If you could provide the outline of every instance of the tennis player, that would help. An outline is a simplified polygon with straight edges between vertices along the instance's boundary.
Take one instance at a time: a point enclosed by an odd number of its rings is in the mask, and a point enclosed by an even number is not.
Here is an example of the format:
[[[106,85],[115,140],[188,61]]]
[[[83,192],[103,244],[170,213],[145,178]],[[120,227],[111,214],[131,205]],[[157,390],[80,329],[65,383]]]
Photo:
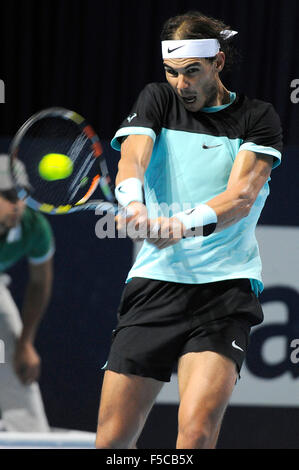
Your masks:
[[[255,235],[255,228],[269,192],[269,182],[272,169],[278,166],[281,160],[282,140],[280,121],[271,104],[239,94],[226,88],[219,76],[227,63],[231,62],[235,32],[220,21],[205,16],[196,11],[167,20],[162,33],[162,53],[167,82],[148,84],[141,93],[129,116],[125,119],[112,142],[113,147],[122,151],[116,183],[116,196],[122,206],[130,208],[133,218],[117,218],[119,230],[131,224],[138,228],[151,221],[156,223],[144,243],[128,276],[118,312],[118,323],[114,333],[102,388],[96,448],[134,448],[150,411],[164,382],[169,381],[174,367],[177,362],[180,403],[178,415],[177,448],[192,449],[215,448],[223,417],[247,351],[251,327],[262,322],[263,314],[257,295],[263,290],[260,255]]]
[[[39,323],[49,301],[52,282],[52,262],[54,250],[54,241],[52,231],[45,217],[25,207],[24,202],[18,199],[9,174],[9,159],[7,155],[0,155],[0,339],[4,342],[5,350],[5,363],[0,365],[0,409],[2,417],[2,425],[6,431],[25,432],[44,432],[49,431],[49,426],[45,412],[39,387],[37,382],[40,372],[41,360],[34,346],[34,342]],[[8,288],[11,279],[5,272],[25,256],[29,262],[29,277],[22,309],[21,316]]]

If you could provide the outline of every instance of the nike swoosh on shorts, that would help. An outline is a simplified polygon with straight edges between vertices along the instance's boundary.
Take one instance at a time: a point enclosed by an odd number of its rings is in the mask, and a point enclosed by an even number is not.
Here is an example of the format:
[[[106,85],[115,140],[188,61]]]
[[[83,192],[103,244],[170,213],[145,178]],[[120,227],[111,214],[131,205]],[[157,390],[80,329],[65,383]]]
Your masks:
[[[235,339],[232,343],[232,346],[236,349],[241,350],[243,353],[244,351],[241,347],[237,345]]]

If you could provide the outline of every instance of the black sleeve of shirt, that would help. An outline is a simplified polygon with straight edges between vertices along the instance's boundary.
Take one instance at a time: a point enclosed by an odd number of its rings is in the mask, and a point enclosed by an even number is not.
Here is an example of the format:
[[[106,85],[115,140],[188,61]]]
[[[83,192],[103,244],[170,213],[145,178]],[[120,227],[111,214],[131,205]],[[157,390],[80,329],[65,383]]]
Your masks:
[[[160,132],[162,127],[163,117],[165,110],[165,105],[167,102],[167,92],[163,84],[155,83],[149,84],[142,90],[133,106],[129,115],[121,124],[119,131],[123,128],[139,127],[148,128],[154,131],[157,136]]]
[[[283,147],[282,132],[280,119],[273,106],[269,103],[259,102],[256,100],[254,103],[254,107],[251,111],[248,122],[248,125],[243,143],[252,142],[259,146],[271,147],[280,152],[282,152]]]

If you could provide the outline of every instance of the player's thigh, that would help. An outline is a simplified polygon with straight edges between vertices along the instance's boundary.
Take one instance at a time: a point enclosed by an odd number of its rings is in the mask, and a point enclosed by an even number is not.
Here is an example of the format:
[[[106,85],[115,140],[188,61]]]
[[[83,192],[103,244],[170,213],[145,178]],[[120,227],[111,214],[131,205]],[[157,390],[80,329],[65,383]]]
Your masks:
[[[134,440],[141,430],[158,394],[165,383],[151,378],[134,375],[116,373],[108,370],[105,374],[102,388],[98,421],[98,434],[103,432],[108,440]]]
[[[203,419],[206,417],[211,423],[221,417],[233,390],[238,374],[241,369],[248,348],[250,329],[250,323],[246,315],[238,316],[225,318],[209,322],[204,325],[205,335],[202,335],[202,327],[196,328],[193,336],[183,351],[179,361],[178,372],[179,387],[181,399],[181,417],[190,414],[195,414]]]
[[[218,353],[210,351],[205,351],[201,352],[184,354],[180,359],[178,367],[178,378],[180,398],[179,420],[179,424],[185,425],[191,422],[200,425],[207,423],[212,426],[218,426],[234,388],[238,374],[236,365],[233,360]]]

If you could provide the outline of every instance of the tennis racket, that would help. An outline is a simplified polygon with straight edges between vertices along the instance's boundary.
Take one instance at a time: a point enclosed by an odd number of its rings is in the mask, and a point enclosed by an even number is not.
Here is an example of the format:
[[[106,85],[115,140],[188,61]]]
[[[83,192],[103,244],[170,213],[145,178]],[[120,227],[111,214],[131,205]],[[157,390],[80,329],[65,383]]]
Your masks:
[[[17,132],[11,143],[9,152],[10,156],[11,172],[19,198],[25,200],[27,205],[35,210],[50,214],[65,214],[85,210],[97,210],[97,214],[103,212],[117,214],[118,210],[117,202],[114,196],[114,188],[112,184],[100,139],[84,118],[77,113],[63,108],[55,107],[43,110],[30,117]],[[103,199],[90,199],[97,188],[101,189]],[[65,175],[57,174],[57,163],[63,163]],[[46,168],[46,178],[41,170]]]

